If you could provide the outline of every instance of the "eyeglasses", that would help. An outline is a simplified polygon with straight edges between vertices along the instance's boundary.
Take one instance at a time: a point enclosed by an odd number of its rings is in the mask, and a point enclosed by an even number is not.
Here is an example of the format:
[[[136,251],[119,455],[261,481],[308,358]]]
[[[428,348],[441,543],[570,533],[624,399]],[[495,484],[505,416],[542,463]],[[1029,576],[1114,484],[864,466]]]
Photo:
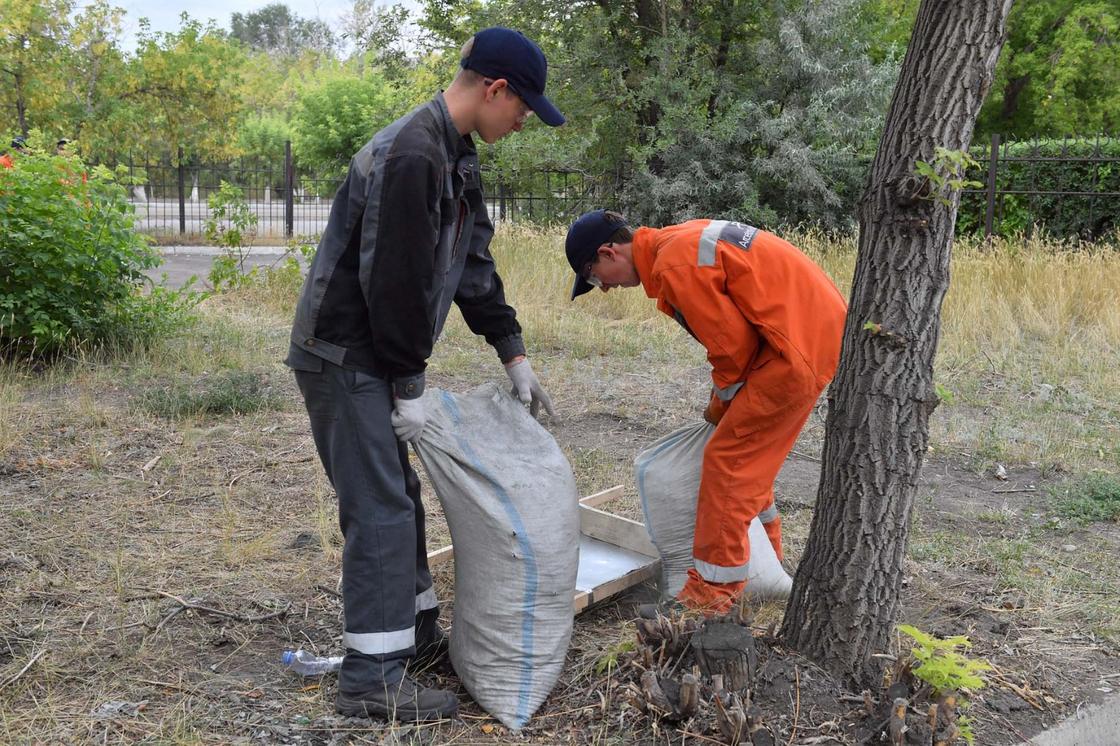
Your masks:
[[[602,288],[604,283],[596,276],[592,272],[594,261],[592,261],[585,265],[581,274],[581,279],[593,287],[598,288]]]
[[[533,113],[531,109],[513,86],[507,84],[507,92],[517,98],[519,108],[519,113],[516,122],[520,125],[524,125],[528,119]]]
[[[519,125],[524,125],[533,112],[515,87],[507,82],[506,89],[506,93],[516,98],[519,106],[519,113],[515,122]],[[490,86],[494,81],[488,78],[484,80],[484,85]]]

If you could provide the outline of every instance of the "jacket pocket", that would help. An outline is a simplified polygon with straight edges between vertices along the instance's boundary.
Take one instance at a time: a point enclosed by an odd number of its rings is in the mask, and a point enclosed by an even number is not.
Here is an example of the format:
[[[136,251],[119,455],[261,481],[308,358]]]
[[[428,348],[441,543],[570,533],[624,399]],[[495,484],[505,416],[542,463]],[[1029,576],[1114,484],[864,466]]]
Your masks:
[[[733,430],[736,436],[742,437],[776,422],[786,415],[788,411],[801,409],[807,401],[815,401],[814,378],[806,366],[793,363],[779,354],[768,357],[751,370],[746,379],[744,390],[738,395],[746,398],[743,409],[736,413],[736,421]]]

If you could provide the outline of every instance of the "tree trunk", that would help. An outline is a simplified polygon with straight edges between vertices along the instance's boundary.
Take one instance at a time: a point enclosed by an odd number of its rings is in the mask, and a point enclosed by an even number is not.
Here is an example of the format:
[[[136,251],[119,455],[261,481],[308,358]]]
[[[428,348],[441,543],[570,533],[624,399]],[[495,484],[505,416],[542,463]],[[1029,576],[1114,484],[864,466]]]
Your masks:
[[[17,117],[17,124],[21,135],[27,137],[29,133],[29,129],[26,117],[26,102],[24,94],[24,84],[22,70],[14,73]]]
[[[1005,123],[1011,120],[1017,112],[1019,107],[1019,100],[1022,93],[1030,82],[1031,78],[1029,74],[1010,79],[1007,83],[1004,89],[1004,95],[998,121]]]
[[[796,576],[781,633],[784,641],[852,684],[878,683],[882,665],[873,655],[885,651],[898,610],[913,499],[928,441],[928,418],[938,402],[933,383],[933,362],[939,334],[941,304],[949,282],[949,259],[960,192],[943,189],[916,175],[915,161],[935,162],[935,147],[966,151],[1005,36],[1006,18],[1013,0],[923,0],[859,210],[860,230],[859,249],[839,368],[832,386],[816,508],[807,545]]]

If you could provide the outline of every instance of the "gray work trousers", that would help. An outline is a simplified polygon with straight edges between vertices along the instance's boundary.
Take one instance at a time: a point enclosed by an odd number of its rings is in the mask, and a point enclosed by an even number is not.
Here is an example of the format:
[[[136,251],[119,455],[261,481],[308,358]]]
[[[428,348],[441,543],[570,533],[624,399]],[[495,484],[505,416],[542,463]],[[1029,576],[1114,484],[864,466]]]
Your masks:
[[[293,369],[306,406],[318,454],[338,497],[340,526],[343,535],[342,592],[344,611],[344,646],[348,650],[339,674],[339,691],[357,695],[398,682],[404,674],[406,660],[415,653],[418,636],[434,632],[438,606],[427,564],[424,515],[419,479],[409,464],[407,446],[396,439],[390,420],[394,400],[390,382],[366,373],[345,369],[293,346],[286,362]]]

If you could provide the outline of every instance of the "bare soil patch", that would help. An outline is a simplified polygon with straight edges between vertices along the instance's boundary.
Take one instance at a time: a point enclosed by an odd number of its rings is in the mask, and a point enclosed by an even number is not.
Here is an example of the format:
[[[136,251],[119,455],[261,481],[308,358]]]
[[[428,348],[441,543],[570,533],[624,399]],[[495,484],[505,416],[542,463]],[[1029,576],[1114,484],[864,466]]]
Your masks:
[[[0,742],[499,743],[515,739],[473,704],[446,663],[420,675],[423,680],[457,690],[464,714],[459,722],[405,726],[342,718],[333,713],[334,679],[300,680],[280,668],[279,655],[286,646],[339,651],[341,605],[337,593],[341,547],[332,495],[319,466],[294,386],[278,365],[270,381],[285,403],[277,410],[166,421],[133,408],[145,384],[127,379],[54,385],[14,405],[27,435],[0,456]],[[939,636],[965,634],[995,669],[971,710],[978,744],[1016,744],[1117,685],[1116,558],[1120,537],[1114,524],[1077,525],[1056,518],[1045,488],[1061,476],[1008,463],[1006,480],[972,471],[967,456],[931,458],[924,471],[916,509],[902,620]],[[722,739],[709,708],[682,722],[663,721],[632,706],[631,685],[640,681],[634,609],[654,592],[644,587],[580,615],[562,681],[519,739],[536,743],[713,743]],[[633,457],[644,445],[697,416],[704,370],[678,378],[630,377],[590,363],[571,384],[554,393],[564,418],[548,425],[572,460],[584,495],[623,482],[627,495],[604,509],[640,518],[630,472]],[[771,603],[750,608],[761,671],[753,700],[777,744],[879,743],[875,725],[886,690],[873,691],[870,716],[862,692],[851,691],[771,637],[782,608]],[[795,566],[809,528],[819,469],[816,452],[823,420],[816,414],[778,480],[778,503],[785,517],[788,564]],[[449,541],[437,503],[428,489],[430,549]],[[433,380],[461,391],[485,375],[476,373]],[[450,565],[436,574],[440,598],[454,598]],[[692,665],[682,658],[674,676]],[[599,390],[610,379],[610,397]]]

